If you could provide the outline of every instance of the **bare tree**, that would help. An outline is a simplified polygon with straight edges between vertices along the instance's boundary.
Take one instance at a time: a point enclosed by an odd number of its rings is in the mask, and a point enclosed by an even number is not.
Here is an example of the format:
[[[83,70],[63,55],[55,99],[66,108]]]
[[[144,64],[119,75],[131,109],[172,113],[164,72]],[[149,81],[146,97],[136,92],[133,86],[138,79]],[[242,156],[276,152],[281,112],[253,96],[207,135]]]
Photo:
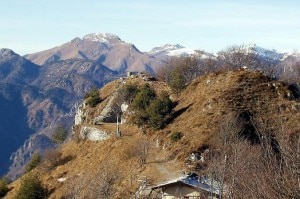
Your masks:
[[[111,110],[112,114],[116,117],[116,124],[117,126],[116,131],[116,135],[117,137],[121,137],[121,132],[119,126],[119,124],[121,120],[122,114],[123,114],[122,111],[121,107],[124,102],[118,93],[116,93],[116,96],[113,102],[113,106],[112,104]]]
[[[90,180],[88,176],[84,174],[82,175],[74,176],[74,177],[69,179],[67,182],[65,194],[63,197],[63,198],[68,199],[79,199],[84,198],[84,193],[85,195],[86,188],[89,184],[89,180]]]
[[[222,69],[220,62],[216,59],[210,58],[206,58],[208,59],[204,59],[200,61],[199,62],[199,70],[197,76],[199,76],[212,73],[216,72]]]
[[[242,146],[239,142],[239,137],[238,135],[241,131],[243,127],[243,124],[239,122],[237,117],[233,114],[229,114],[224,117],[223,121],[220,125],[220,128],[218,132],[217,138],[213,144],[220,147],[212,149],[210,160],[210,166],[208,170],[208,175],[215,179],[219,182],[219,186],[220,192],[219,198],[223,198],[225,192],[230,195],[233,195],[236,188],[236,184],[237,178],[239,174],[238,171],[240,171],[239,165],[241,157],[239,155],[240,150],[241,152]],[[227,186],[225,191],[225,183]]]
[[[117,185],[119,185],[122,180],[122,176],[120,171],[118,170],[117,163],[113,163],[113,162],[108,160],[104,160],[100,165],[97,173],[94,175],[87,174],[87,173],[76,176],[70,180],[67,186],[67,190],[66,194],[64,198],[72,199],[91,198],[101,198],[105,199],[116,198],[117,192]]]
[[[281,79],[282,79],[290,83],[299,83],[300,81],[300,60],[296,58],[291,57],[291,58],[286,59],[285,61],[281,63],[281,70],[282,68],[281,75]]]
[[[192,56],[192,57],[171,58],[167,64],[161,67],[157,73],[157,77],[161,80],[166,82],[173,90],[175,92],[181,92],[185,87],[188,84],[194,79],[199,76],[200,71],[199,64],[199,60],[196,56]]]
[[[265,123],[263,124],[265,129],[258,127],[262,132],[259,133],[259,142],[252,142],[239,132],[243,132],[244,125],[239,118],[232,115],[228,115],[222,124],[220,129],[218,138],[214,145],[218,148],[211,148],[211,158],[209,165],[208,174],[219,181],[220,189],[220,198],[264,198],[272,199],[287,198],[294,199],[300,197],[300,191],[299,187],[300,177],[300,130],[299,125],[295,124],[293,128],[282,127],[281,131],[270,133],[273,129]]]
[[[121,180],[121,174],[119,170],[118,172],[117,166],[112,164],[108,162],[105,163],[107,164],[102,164],[97,175],[94,178],[91,183],[90,189],[90,193],[92,193],[93,198],[101,198],[106,199],[115,198],[116,192],[117,190],[115,185],[120,184]]]
[[[220,61],[224,62],[224,67],[229,70],[243,68],[241,67],[253,68],[255,65],[256,60],[255,55],[252,51],[249,51],[245,45],[236,45],[229,47],[224,51],[220,51],[218,54]]]
[[[63,163],[64,159],[62,157],[62,153],[58,150],[60,149],[46,149],[44,153],[41,165],[40,165],[42,170],[47,171],[49,171],[53,169],[59,165]]]
[[[117,137],[121,137],[121,132],[119,128],[119,123],[122,122],[122,118],[123,114],[122,105],[126,105],[130,104],[138,91],[138,86],[134,84],[126,84],[121,86],[120,86],[114,94],[114,99],[112,103],[111,109],[111,113],[116,119],[117,126],[117,130],[116,133]]]
[[[132,157],[137,157],[140,165],[142,165],[146,163],[147,161],[148,155],[149,157],[150,144],[149,140],[148,140],[144,138],[137,140],[134,144],[132,150],[130,152]]]
[[[299,156],[300,148],[300,129],[290,129],[286,127],[283,128],[281,133],[277,135],[276,139],[278,144],[278,151],[274,151],[269,150],[270,155],[266,158],[263,159],[264,165],[267,165],[264,170],[270,175],[264,175],[262,179],[268,183],[271,189],[279,198],[300,198],[300,189],[299,185],[300,181],[300,154]],[[271,146],[268,148],[272,148]]]

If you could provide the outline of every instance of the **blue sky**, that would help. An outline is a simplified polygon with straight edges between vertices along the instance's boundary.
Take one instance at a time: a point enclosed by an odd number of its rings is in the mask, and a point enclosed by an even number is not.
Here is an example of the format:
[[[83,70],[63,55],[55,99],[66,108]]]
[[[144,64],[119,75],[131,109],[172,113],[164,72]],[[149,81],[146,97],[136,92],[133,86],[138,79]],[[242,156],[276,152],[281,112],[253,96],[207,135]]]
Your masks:
[[[233,0],[189,0],[185,1],[179,0],[112,0],[108,1],[94,0],[0,0],[0,48],[9,48],[20,54],[33,53],[66,43],[76,37],[82,37],[88,33],[101,32],[109,32],[117,35],[126,42],[133,43],[142,51],[147,51],[154,47],[169,43],[174,44],[178,43],[189,48],[200,49],[210,52],[216,52],[234,44],[243,44],[254,43],[262,47],[283,51],[295,49],[300,49],[300,1],[294,0],[279,1],[275,0],[247,0],[243,1]]]

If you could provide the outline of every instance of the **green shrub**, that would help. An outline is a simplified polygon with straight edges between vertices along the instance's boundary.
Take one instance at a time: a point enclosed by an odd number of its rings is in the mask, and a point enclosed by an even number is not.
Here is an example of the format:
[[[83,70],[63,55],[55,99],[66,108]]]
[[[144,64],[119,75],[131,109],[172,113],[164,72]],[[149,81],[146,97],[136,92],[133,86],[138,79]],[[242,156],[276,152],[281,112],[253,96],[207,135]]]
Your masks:
[[[149,118],[149,126],[155,129],[160,129],[167,125],[168,116],[171,112],[173,107],[173,104],[169,97],[166,93],[163,93],[161,97],[153,100],[152,101],[148,109],[147,110]]]
[[[134,121],[133,122],[139,126],[142,126],[148,124],[149,118],[148,111],[147,113],[147,108],[151,102],[155,97],[155,93],[153,89],[147,84],[142,87],[139,90],[135,96],[132,102],[131,106],[135,113],[133,117]]]
[[[95,87],[93,87],[90,91],[86,92],[86,95],[85,93],[84,99],[86,99],[92,96],[96,93],[98,94],[98,89]]]
[[[185,89],[186,85],[186,80],[183,74],[177,71],[173,71],[173,72],[168,81],[167,82],[170,87],[173,91],[174,92],[178,94],[179,93]]]
[[[67,137],[67,132],[68,134],[67,129],[62,125],[60,125],[56,127],[53,135],[52,136],[52,141],[57,144],[60,144],[64,142]]]
[[[33,175],[27,175],[22,179],[20,188],[19,189],[16,194],[15,199],[43,199],[47,198],[48,193],[47,189],[43,187],[41,182],[38,177],[39,176]]]
[[[132,102],[131,107],[132,107],[134,111],[133,122],[140,127],[148,124],[149,120],[149,116],[147,110],[148,107],[151,102],[155,97],[155,93],[153,89],[148,85],[150,84],[146,84],[139,89]]]
[[[35,153],[32,157],[28,164],[26,165],[25,169],[25,173],[28,173],[29,172],[37,166],[41,161],[41,155],[39,153]]]
[[[134,124],[135,124],[139,127],[143,126],[148,124],[149,120],[149,116],[147,112],[144,110],[135,110],[135,112],[133,116],[133,120]]]
[[[171,140],[176,142],[180,140],[182,137],[183,136],[181,132],[173,132],[170,138],[171,138]]]
[[[100,98],[98,89],[97,88],[93,88],[92,90],[85,94],[84,98],[89,106],[92,107],[94,107],[101,102],[101,98]]]
[[[132,103],[132,107],[137,110],[146,110],[146,109],[149,105],[151,101],[152,100],[156,97],[154,90],[147,84],[140,88],[139,92],[137,92],[136,96],[134,98]]]
[[[8,185],[8,179],[4,178],[1,178],[0,181],[0,198],[4,197],[9,190]]]
[[[132,103],[132,107],[134,111],[134,123],[138,125],[139,126],[148,125],[153,128],[156,129],[160,129],[166,126],[167,124],[169,114],[171,113],[173,108],[173,104],[169,97],[169,96],[166,92],[162,93],[160,97],[156,98],[155,99],[156,96],[154,91],[148,84],[144,86],[143,86],[136,95]]]
[[[166,115],[170,114],[172,112],[173,108],[173,102],[171,100],[169,95],[167,94],[169,93],[163,92],[160,97],[159,99],[160,103],[159,109],[161,114],[165,116]]]
[[[127,102],[128,103],[129,103],[134,99],[136,95],[139,91],[139,89],[137,85],[133,84],[127,84],[122,87],[121,88],[118,92],[119,96],[123,99],[122,100]]]

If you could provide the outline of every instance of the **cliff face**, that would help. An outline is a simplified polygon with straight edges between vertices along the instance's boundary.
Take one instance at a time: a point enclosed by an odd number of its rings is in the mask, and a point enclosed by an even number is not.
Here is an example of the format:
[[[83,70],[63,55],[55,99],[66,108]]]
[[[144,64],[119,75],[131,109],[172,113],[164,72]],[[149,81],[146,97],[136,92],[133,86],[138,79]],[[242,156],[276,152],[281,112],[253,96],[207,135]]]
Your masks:
[[[6,173],[10,164],[10,156],[12,152],[18,149],[18,147],[36,130],[28,123],[27,116],[29,111],[27,105],[30,104],[34,94],[38,90],[29,84],[39,75],[39,68],[38,66],[23,58],[14,52],[8,49],[0,49],[0,108],[1,112],[0,117],[0,144],[1,148],[0,163],[0,175]]]

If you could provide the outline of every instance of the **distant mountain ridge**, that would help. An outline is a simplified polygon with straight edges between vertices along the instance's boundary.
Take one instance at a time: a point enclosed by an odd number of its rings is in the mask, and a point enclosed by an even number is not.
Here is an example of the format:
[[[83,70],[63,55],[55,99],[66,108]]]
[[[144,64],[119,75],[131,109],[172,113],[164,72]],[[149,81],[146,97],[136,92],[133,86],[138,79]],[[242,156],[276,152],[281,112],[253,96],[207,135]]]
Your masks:
[[[258,57],[272,60],[276,60],[283,61],[290,57],[300,57],[300,53],[299,50],[295,50],[284,52],[278,52],[277,50],[273,49],[272,50],[265,48],[259,46],[255,44],[249,44],[245,45],[237,46],[237,49],[242,50],[244,53],[249,54],[251,53],[257,55]]]
[[[147,53],[154,56],[175,56],[190,55],[195,54],[195,50],[187,48],[179,44],[174,45],[170,44],[165,44],[165,45],[158,47],[153,48],[153,49],[148,52]]]
[[[109,33],[93,33],[85,35],[81,38],[77,37],[70,41],[59,46],[43,51],[23,56],[38,65],[50,64],[59,61],[71,59],[76,59],[93,61],[99,63],[116,72],[123,73],[126,71],[147,71],[151,73],[155,73],[159,66],[167,61],[171,57],[177,57],[197,55],[203,59],[211,58],[215,58],[218,56],[205,51],[187,48],[179,44],[166,44],[159,47],[155,47],[148,52],[142,52],[133,44],[124,42],[119,36]],[[299,51],[286,52],[282,53],[275,50],[270,50],[259,46],[255,44],[249,44],[245,45],[241,45],[246,53],[253,53],[263,59],[266,59],[282,61],[289,57],[300,57]]]
[[[9,166],[11,165],[9,175],[14,178],[22,173],[21,167],[26,163],[33,153],[39,151],[42,153],[44,149],[51,147],[54,145],[51,141],[51,134],[57,125],[63,124],[67,127],[71,126],[77,102],[81,100],[85,93],[94,86],[101,87],[106,83],[117,77],[117,73],[100,64],[87,60],[67,60],[50,63],[40,66],[33,63],[9,49],[0,49],[0,109],[2,113],[0,117],[0,143],[1,147],[0,166],[0,175],[6,173]]]
[[[25,56],[26,58],[39,65],[50,64],[59,61],[71,59],[76,59],[93,61],[99,64],[101,64],[114,71],[119,72],[126,72],[127,70],[134,71],[143,71],[147,70],[153,73],[160,63],[157,59],[149,57],[148,55],[141,52],[132,44],[126,43],[117,36],[109,33],[95,33],[86,35],[82,38],[76,38],[71,41],[64,44],[60,46],[47,50],[40,52],[35,53]]]
[[[1,63],[0,72],[0,82],[19,84],[29,83],[35,79],[39,74],[39,69],[38,65],[36,65],[12,51],[13,50],[7,49],[0,49],[0,59]]]
[[[1,112],[0,117],[0,149],[1,153],[0,158],[0,176],[7,172],[11,162],[9,160],[12,152],[16,151],[24,142],[27,139],[35,132],[35,130],[28,121],[28,112],[27,105],[31,103],[31,100],[36,92],[36,88],[30,84],[39,74],[39,67],[9,49],[0,49],[0,108]]]

